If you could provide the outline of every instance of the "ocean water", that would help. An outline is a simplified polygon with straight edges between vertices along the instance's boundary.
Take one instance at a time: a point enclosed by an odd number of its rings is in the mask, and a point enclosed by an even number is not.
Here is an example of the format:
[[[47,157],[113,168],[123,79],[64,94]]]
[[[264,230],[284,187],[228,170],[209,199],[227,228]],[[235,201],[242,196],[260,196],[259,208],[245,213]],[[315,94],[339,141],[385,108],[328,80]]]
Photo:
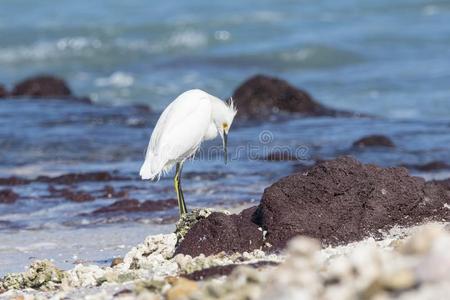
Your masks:
[[[284,122],[233,126],[230,138],[230,164],[223,165],[218,143],[209,143],[195,161],[186,164],[183,184],[189,208],[207,206],[233,208],[258,202],[264,189],[277,179],[295,171],[297,164],[310,164],[316,159],[351,154],[363,161],[386,166],[426,163],[432,161],[450,162],[450,26],[446,26],[450,17],[450,1],[350,1],[225,1],[218,3],[203,0],[189,1],[33,1],[2,0],[0,4],[0,82],[10,88],[21,79],[39,73],[49,73],[64,77],[76,94],[91,96],[95,106],[61,101],[0,100],[0,177],[18,176],[31,179],[42,175],[53,176],[75,172],[111,171],[125,179],[104,182],[82,182],[71,185],[53,184],[55,188],[65,188],[92,193],[96,201],[74,203],[50,194],[50,184],[39,182],[24,185],[0,186],[0,190],[10,188],[21,197],[15,204],[0,204],[0,274],[21,270],[34,259],[46,256],[65,268],[79,261],[106,263],[151,233],[170,231],[177,214],[177,207],[163,212],[92,215],[94,210],[119,200],[102,196],[101,191],[107,185],[127,192],[129,198],[144,200],[162,200],[174,197],[169,176],[156,183],[142,182],[137,175],[151,131],[161,110],[180,93],[189,88],[201,88],[222,98],[229,97],[236,86],[253,74],[262,73],[281,77],[306,90],[322,103],[335,108],[356,111],[378,116],[370,119],[292,118]],[[392,149],[353,150],[350,145],[359,137],[380,132],[391,137],[398,147]],[[298,157],[299,161],[270,162],[259,159],[277,149],[286,149]],[[430,179],[449,177],[448,169],[420,173],[413,170],[414,174]],[[90,235],[99,237],[98,250],[88,241]],[[133,104],[147,104],[154,112],[149,112]]]
[[[78,93],[91,95],[96,102],[112,104],[144,103],[160,109],[177,94],[194,86],[202,88],[222,97],[228,97],[235,86],[248,76],[258,72],[282,76],[297,85],[305,88],[322,101],[335,107],[351,109],[397,118],[410,118],[449,119],[450,39],[450,27],[446,25],[450,16],[450,2],[443,0],[357,1],[353,0],[289,1],[223,1],[219,3],[201,0],[187,1],[128,1],[110,0],[88,1],[25,1],[3,0],[0,5],[0,81],[9,86],[27,75],[43,72],[61,75],[67,79]]]

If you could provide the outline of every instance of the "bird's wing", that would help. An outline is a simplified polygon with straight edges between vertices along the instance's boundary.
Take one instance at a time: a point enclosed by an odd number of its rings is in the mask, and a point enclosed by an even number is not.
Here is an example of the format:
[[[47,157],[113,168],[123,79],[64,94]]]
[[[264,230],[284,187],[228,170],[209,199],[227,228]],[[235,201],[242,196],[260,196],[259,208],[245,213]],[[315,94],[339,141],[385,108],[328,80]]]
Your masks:
[[[205,97],[186,97],[180,96],[169,105],[163,112],[158,121],[152,134],[147,152],[147,157],[150,155],[154,157],[164,156],[165,160],[167,161],[176,159],[199,145],[209,125],[211,118],[211,105],[209,100]]]

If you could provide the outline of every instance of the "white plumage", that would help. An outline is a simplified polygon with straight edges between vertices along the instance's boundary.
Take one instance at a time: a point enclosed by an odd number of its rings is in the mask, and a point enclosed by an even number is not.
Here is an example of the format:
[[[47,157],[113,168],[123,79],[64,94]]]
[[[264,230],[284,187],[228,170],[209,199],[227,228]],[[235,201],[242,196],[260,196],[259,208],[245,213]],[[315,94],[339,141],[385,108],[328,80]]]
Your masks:
[[[177,163],[182,163],[188,158],[194,155],[200,146],[202,141],[216,138],[219,133],[222,138],[227,134],[236,113],[232,103],[226,103],[219,99],[199,89],[195,89],[184,92],[168,105],[161,115],[154,129],[148,146],[144,163],[140,170],[140,175],[142,179],[153,179],[158,178],[163,174],[168,172]]]

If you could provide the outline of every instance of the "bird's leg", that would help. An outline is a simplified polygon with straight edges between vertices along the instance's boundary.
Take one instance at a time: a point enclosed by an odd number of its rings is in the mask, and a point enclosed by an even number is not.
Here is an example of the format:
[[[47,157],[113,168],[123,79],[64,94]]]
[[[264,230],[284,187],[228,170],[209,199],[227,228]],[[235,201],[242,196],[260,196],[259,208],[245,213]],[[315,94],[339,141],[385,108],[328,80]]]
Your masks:
[[[180,217],[184,214],[188,213],[187,212],[183,194],[181,187],[181,179],[182,163],[177,163],[176,166],[176,173],[174,179],[174,185],[177,196],[177,199],[180,212]]]

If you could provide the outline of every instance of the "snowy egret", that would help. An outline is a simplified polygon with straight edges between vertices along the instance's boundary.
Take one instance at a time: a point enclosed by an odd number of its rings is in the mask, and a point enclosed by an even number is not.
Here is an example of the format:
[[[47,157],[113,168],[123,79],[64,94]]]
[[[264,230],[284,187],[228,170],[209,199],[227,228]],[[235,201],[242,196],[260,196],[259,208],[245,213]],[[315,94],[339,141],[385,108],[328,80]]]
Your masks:
[[[214,139],[219,135],[222,138],[224,153],[225,164],[227,161],[227,136],[237,111],[233,104],[232,100],[225,102],[199,89],[194,89],[185,92],[178,96],[173,102],[168,105],[159,118],[151,136],[147,150],[145,160],[140,170],[140,175],[142,179],[154,180],[156,177],[159,181],[160,176],[167,173],[176,165],[176,172],[174,178],[174,184],[181,216],[187,212],[183,194],[181,187],[181,175],[183,163],[189,158],[194,156],[203,141]]]

